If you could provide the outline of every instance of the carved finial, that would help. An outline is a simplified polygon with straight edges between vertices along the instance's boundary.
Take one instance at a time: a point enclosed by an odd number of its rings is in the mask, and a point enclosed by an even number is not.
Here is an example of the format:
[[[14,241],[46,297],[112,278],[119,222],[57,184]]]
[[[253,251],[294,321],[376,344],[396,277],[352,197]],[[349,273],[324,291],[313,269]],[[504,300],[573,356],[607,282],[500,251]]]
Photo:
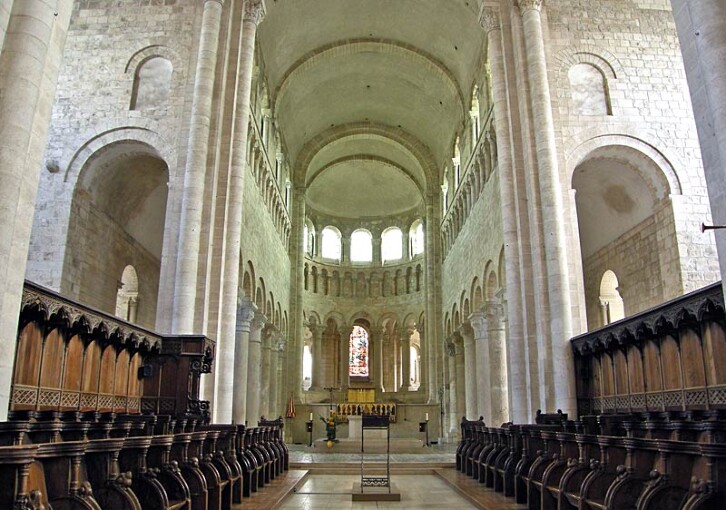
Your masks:
[[[244,21],[251,21],[257,25],[264,19],[266,12],[266,8],[263,0],[246,0],[244,10]]]
[[[482,6],[479,19],[480,24],[483,29],[488,33],[493,30],[496,30],[500,28],[500,22],[499,13],[498,9],[494,7]]]
[[[540,11],[542,7],[543,0],[518,0],[521,15],[530,10],[535,10]]]

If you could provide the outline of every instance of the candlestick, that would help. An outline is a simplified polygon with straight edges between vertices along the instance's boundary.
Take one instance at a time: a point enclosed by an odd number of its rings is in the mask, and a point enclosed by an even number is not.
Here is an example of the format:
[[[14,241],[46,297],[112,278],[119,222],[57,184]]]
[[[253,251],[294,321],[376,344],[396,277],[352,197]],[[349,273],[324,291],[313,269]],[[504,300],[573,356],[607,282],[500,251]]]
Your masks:
[[[313,414],[311,411],[309,419],[311,421],[313,421]]]
[[[425,421],[429,421],[429,415],[427,412],[425,415]]]

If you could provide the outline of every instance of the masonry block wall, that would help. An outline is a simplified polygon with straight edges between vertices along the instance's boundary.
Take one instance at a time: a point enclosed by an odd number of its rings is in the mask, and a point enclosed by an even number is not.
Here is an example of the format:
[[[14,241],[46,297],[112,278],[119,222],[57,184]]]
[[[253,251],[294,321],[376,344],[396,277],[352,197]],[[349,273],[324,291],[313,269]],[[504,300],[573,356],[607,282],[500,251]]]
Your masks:
[[[502,275],[498,274],[503,244],[502,235],[502,225],[498,171],[495,170],[483,188],[478,200],[472,209],[451,249],[443,263],[442,280],[442,301],[444,309],[444,317],[452,317],[453,308],[462,313],[461,307],[464,300],[473,302],[472,287],[475,280],[482,289],[490,271],[495,271],[498,283]],[[461,321],[468,320],[468,317],[461,316]]]
[[[652,241],[652,246],[659,249],[660,274],[664,276],[661,289],[649,284],[653,269],[633,273],[627,268],[648,265],[648,250],[633,251],[635,239],[641,244],[648,238],[643,227],[624,234],[616,243],[586,261],[580,270],[577,260],[570,262],[571,270],[584,272],[589,320],[596,304],[592,303],[593,288],[608,265],[623,267],[623,275],[616,273],[629,298],[624,297],[626,313],[630,314],[717,280],[719,276],[713,235],[700,233],[700,222],[710,222],[710,213],[698,142],[683,65],[670,4],[667,0],[600,0],[588,1],[563,0],[547,2],[543,14],[550,83],[563,184],[566,189],[572,187],[572,176],[577,167],[599,148],[610,146],[634,149],[655,163],[662,179],[668,179],[670,196],[669,211],[657,211],[652,220],[667,219],[667,227],[658,222],[659,238],[668,230],[673,234],[672,245],[662,239]],[[576,108],[568,72],[577,63],[587,63],[598,69],[605,78],[610,114],[584,114]],[[570,254],[577,252],[577,240],[573,236]],[[638,168],[644,174],[653,170]]]

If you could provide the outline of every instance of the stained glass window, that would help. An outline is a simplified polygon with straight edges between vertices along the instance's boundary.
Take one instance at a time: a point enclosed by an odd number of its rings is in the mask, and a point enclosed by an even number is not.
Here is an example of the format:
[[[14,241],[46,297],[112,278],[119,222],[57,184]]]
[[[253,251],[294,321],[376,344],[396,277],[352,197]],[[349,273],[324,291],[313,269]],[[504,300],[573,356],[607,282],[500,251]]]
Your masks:
[[[365,377],[369,376],[368,335],[367,331],[363,327],[355,325],[351,334],[349,342],[349,376],[354,377]]]

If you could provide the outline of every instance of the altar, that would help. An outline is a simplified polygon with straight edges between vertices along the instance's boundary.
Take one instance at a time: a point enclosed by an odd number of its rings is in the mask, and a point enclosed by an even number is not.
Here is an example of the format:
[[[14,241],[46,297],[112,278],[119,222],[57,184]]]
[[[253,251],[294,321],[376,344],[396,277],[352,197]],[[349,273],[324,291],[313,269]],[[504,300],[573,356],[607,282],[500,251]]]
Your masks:
[[[360,440],[362,436],[362,416],[356,416],[352,415],[348,417],[348,438],[353,439]],[[370,439],[387,439],[387,431],[382,429],[373,429],[371,430],[366,430],[365,435],[366,442]]]

